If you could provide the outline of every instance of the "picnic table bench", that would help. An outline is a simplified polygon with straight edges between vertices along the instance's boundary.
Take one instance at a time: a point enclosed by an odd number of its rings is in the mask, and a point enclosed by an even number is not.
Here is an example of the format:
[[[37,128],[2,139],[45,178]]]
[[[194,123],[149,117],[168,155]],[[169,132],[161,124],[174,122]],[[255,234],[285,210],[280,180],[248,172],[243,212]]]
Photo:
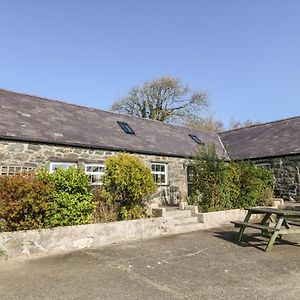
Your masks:
[[[272,208],[266,207],[261,208],[248,208],[247,211],[248,211],[244,221],[231,221],[236,227],[240,228],[238,236],[239,243],[242,239],[244,232],[247,227],[256,229],[260,230],[263,235],[269,234],[269,239],[268,244],[265,250],[267,251],[271,250],[274,243],[277,237],[282,238],[282,235],[300,233],[300,211],[289,210]],[[262,215],[261,221],[258,223],[251,222],[250,219],[253,214],[258,215],[256,214]]]

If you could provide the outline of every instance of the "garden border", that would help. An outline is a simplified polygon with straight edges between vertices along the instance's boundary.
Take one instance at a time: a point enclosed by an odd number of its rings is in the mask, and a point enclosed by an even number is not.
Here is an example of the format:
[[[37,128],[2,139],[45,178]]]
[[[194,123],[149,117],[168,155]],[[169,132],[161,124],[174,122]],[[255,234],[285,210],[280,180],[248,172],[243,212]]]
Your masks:
[[[20,259],[35,257],[66,253],[87,248],[94,248],[133,241],[160,237],[169,235],[178,234],[173,217],[162,217],[133,220],[72,226],[58,227],[50,229],[33,230],[9,232],[0,232],[0,260],[16,258],[22,258]],[[229,225],[231,221],[240,221],[244,219],[246,212],[245,210],[237,209],[204,213],[197,213],[190,205],[189,209],[192,209],[192,214],[198,217],[198,221],[203,224],[203,230]],[[185,232],[191,232],[188,228]]]

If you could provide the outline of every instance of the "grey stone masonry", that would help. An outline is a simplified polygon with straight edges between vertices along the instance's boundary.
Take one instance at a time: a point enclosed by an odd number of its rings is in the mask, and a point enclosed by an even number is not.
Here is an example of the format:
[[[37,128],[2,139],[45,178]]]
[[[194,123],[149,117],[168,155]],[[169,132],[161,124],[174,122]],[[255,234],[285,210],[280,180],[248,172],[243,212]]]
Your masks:
[[[76,147],[62,146],[47,144],[2,140],[0,143],[0,167],[13,167],[35,169],[44,166],[49,166],[50,162],[67,162],[76,163],[79,168],[84,168],[85,163],[102,163],[109,157],[117,153],[117,152],[98,149]],[[153,202],[161,204],[176,204],[181,200],[187,198],[187,185],[186,170],[187,160],[183,158],[170,157],[166,156],[149,155],[135,154],[150,168],[152,163],[162,163],[167,165],[167,184],[163,185],[158,185],[158,192],[152,197]]]
[[[269,168],[273,171],[274,175],[274,186],[275,196],[280,198],[293,200],[300,201],[300,155],[292,155],[290,156],[284,156],[280,157],[255,160],[255,164],[258,165]]]

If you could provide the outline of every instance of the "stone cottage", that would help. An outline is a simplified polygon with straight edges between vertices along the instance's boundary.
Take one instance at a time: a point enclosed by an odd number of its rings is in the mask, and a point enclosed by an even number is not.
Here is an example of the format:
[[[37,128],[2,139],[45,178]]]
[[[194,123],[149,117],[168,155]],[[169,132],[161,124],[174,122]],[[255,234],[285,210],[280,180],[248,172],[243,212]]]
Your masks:
[[[250,160],[259,167],[265,167],[273,170],[276,196],[291,199],[300,200],[300,117],[291,118],[224,132],[219,134],[203,132],[195,129],[167,124],[161,122],[105,111],[0,89],[0,175],[12,175],[22,171],[29,171],[45,165],[51,173],[59,166],[66,168],[72,165],[84,169],[89,176],[92,185],[100,185],[104,171],[104,162],[106,158],[121,151],[132,153],[140,157],[150,169],[158,186],[158,193],[152,197],[156,202],[168,204],[176,204],[190,194],[192,186],[190,169],[188,164],[190,156],[202,145],[215,144],[217,152],[220,158],[236,160]]]
[[[230,158],[234,160],[248,160],[252,161],[259,167],[265,167],[270,169],[274,172],[275,195],[287,199],[300,201],[300,117],[296,117],[287,119],[260,124],[248,127],[220,133],[220,137],[225,147]]]
[[[188,158],[196,151],[199,145],[214,143],[219,156],[228,158],[226,152],[218,135],[213,133],[205,133],[198,130],[163,123],[159,122],[71,104],[4,90],[0,90],[0,175],[12,175],[22,171],[29,171],[45,165],[51,173],[59,166],[65,168],[72,166],[83,168],[90,178],[92,185],[100,185],[104,170],[104,162],[106,158],[120,151],[124,151],[138,155],[150,169],[159,188],[154,199],[161,203],[174,204],[187,197],[188,189],[191,185],[189,178]]]

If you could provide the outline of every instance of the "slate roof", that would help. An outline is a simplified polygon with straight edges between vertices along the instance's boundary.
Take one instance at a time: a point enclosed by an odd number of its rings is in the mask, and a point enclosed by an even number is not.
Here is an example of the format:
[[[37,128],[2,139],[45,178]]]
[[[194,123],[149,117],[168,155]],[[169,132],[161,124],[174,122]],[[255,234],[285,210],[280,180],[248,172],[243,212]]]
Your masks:
[[[90,147],[99,149],[120,150],[139,153],[164,155],[169,156],[185,157],[189,156],[196,150],[198,145],[189,137],[189,134],[196,134],[206,144],[215,143],[218,154],[226,157],[226,153],[217,134],[211,133],[206,133],[196,130],[184,127],[167,124],[157,121],[149,120],[91,108],[70,104],[63,102],[0,89],[0,138],[7,139],[49,143],[74,146]],[[125,134],[116,121],[126,122],[133,128],[135,134]]]
[[[234,130],[220,133],[220,137],[230,158],[235,159],[245,159],[269,157],[289,155],[300,153],[300,116],[297,117],[275,121]]]

